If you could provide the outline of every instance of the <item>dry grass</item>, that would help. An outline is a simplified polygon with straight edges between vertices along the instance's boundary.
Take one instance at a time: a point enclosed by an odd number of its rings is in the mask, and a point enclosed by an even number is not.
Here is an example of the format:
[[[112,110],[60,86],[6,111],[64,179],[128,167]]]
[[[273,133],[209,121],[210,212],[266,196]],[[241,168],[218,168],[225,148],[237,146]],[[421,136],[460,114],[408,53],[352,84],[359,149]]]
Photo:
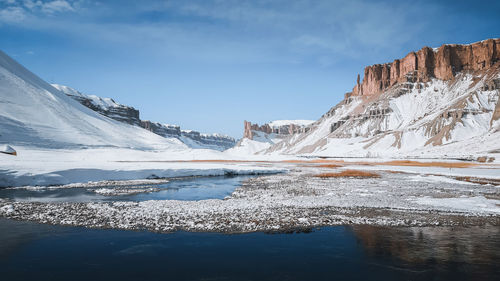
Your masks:
[[[380,175],[376,173],[366,171],[354,170],[345,170],[335,173],[323,173],[315,175],[315,177],[324,178],[339,178],[345,177],[366,178],[380,178]]]
[[[407,160],[393,160],[395,161],[379,162],[371,162],[373,163],[367,162],[360,163],[358,164],[373,165],[377,165],[400,166],[405,166],[426,167],[431,167],[454,168],[465,168],[477,166],[478,165],[474,163],[464,162],[422,162]]]
[[[342,163],[345,161],[337,160],[333,160],[319,159],[316,159],[312,160],[284,160],[280,162],[287,163],[293,163],[304,164],[313,163],[311,164],[318,163]]]
[[[337,168],[342,167],[342,165],[334,164],[322,164],[324,165],[319,165],[316,167],[325,168]]]

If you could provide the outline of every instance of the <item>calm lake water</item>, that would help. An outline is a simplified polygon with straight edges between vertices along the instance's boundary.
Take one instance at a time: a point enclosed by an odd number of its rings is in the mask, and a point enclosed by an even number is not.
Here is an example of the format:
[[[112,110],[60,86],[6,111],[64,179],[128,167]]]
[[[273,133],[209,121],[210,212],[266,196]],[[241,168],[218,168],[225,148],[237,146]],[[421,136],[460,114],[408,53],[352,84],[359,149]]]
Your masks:
[[[500,255],[500,230],[496,227],[446,228],[442,227],[424,228],[395,228],[360,226],[346,227],[342,226],[317,229],[309,233],[277,234],[256,233],[232,235],[208,233],[184,233],[161,234],[137,231],[101,230],[72,227],[54,226],[0,219],[0,275],[3,280],[385,280],[498,280],[500,269],[498,262]]]
[[[45,225],[35,223],[0,219],[0,280],[229,280],[445,280],[500,280],[500,228],[495,226],[460,228],[439,227],[423,228],[401,228],[358,226],[346,227],[342,226],[315,229],[308,233],[276,234],[254,233],[233,235],[210,233],[188,233],[184,232],[161,234],[142,231],[105,230]],[[183,200],[197,200],[211,198],[225,198],[248,177],[214,177],[177,180],[160,186],[161,190],[157,192],[122,196],[103,196],[84,188],[30,191],[19,189],[0,190],[0,198],[47,202],[129,200],[135,201],[172,199]]]
[[[191,200],[214,199],[222,199],[232,193],[234,189],[240,186],[242,181],[256,176],[220,176],[216,177],[196,177],[181,179],[176,179],[164,184],[154,185],[147,185],[158,189],[159,191],[134,194],[130,195],[122,195],[110,196],[98,194],[93,191],[102,187],[92,188],[77,188],[45,189],[32,190],[22,189],[0,189],[0,198],[7,198],[19,201],[58,202],[80,202],[103,201],[135,201],[158,200]],[[111,186],[104,186],[108,189],[114,188]],[[140,187],[144,186],[131,186],[131,188]]]

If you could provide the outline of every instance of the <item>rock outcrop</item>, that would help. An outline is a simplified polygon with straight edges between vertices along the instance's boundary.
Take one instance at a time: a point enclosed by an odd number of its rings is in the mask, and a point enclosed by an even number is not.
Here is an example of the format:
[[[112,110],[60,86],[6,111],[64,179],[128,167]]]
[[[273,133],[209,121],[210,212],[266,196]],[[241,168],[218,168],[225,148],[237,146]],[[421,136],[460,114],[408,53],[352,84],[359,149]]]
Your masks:
[[[500,39],[490,39],[479,42],[465,45],[444,45],[434,49],[425,47],[418,51],[410,53],[402,59],[397,59],[391,63],[379,64],[372,65],[365,68],[363,80],[361,83],[358,75],[357,83],[350,94],[347,96],[370,96],[379,94],[388,88],[398,83],[407,82],[409,77],[412,79],[408,82],[428,82],[432,78],[436,78],[442,80],[450,80],[454,78],[457,73],[482,71],[489,68],[500,60]]]
[[[244,131],[243,138],[252,139],[255,133],[253,132],[261,132],[267,134],[273,134],[284,137],[294,134],[305,132],[307,131],[307,126],[315,121],[309,120],[277,120],[263,125],[253,124],[247,121],[244,121]]]
[[[180,137],[181,135],[181,131],[180,126],[175,125],[163,124],[157,122],[153,122],[148,120],[142,120],[141,123],[141,127],[154,133],[164,137]]]
[[[141,122],[139,118],[139,110],[132,107],[120,104],[116,102],[110,98],[103,98],[93,95],[86,95],[69,87],[61,85],[56,84],[52,84],[52,86],[74,99],[83,105],[103,115],[120,122],[126,123],[137,126],[140,126]]]

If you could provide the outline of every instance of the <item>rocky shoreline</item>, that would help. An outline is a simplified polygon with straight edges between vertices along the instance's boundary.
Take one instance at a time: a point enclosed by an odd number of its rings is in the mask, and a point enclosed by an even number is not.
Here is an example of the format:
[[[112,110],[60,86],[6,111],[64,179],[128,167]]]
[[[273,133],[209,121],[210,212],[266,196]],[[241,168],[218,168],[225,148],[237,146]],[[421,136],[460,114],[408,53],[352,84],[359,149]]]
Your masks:
[[[416,226],[463,226],[500,225],[499,191],[497,187],[485,185],[473,185],[469,183],[448,183],[444,181],[420,181],[403,174],[381,173],[381,179],[357,178],[346,178],[324,179],[311,176],[312,170],[306,168],[286,174],[263,176],[247,180],[229,196],[222,200],[215,199],[194,201],[158,200],[129,202],[55,203],[0,201],[0,216],[11,219],[33,221],[42,223],[90,227],[168,232],[181,231],[204,232],[239,233],[262,231],[267,232],[284,232],[324,226],[345,225]]]

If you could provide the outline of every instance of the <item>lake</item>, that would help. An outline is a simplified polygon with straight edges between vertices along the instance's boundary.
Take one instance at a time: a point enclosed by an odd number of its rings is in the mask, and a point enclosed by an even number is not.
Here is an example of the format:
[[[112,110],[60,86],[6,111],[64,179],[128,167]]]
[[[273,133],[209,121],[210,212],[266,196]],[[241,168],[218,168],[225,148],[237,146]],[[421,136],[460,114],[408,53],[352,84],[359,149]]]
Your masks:
[[[214,199],[222,199],[232,193],[234,189],[240,186],[242,181],[257,176],[253,175],[244,175],[241,176],[192,177],[173,179],[167,183],[151,185],[144,184],[140,185],[123,186],[115,187],[111,186],[70,188],[55,188],[55,187],[31,189],[17,188],[0,189],[0,198],[11,199],[17,201],[60,202],[85,202],[108,201],[135,201],[158,200],[191,200]],[[133,189],[148,189],[148,187],[154,188],[154,192],[139,192],[135,194],[117,195],[105,195],[97,193],[94,191],[104,188],[109,190],[115,188],[122,190]]]
[[[381,227],[354,225],[307,229],[299,233],[256,233],[238,234],[194,233],[180,232],[163,234],[144,231],[109,230],[47,225],[29,222],[0,219],[0,275],[3,280],[237,280],[483,280],[497,280],[500,275],[500,228],[494,226],[478,227]],[[179,179],[157,186],[157,192],[107,196],[98,194],[87,188],[29,190],[21,189],[0,189],[0,197],[23,201],[57,202],[128,201],[159,200],[171,199],[182,200],[220,199],[230,194],[249,176],[232,177],[212,177]]]
[[[344,226],[315,229],[308,233],[282,233],[278,234],[252,233],[235,235],[210,233],[187,233],[183,232],[164,234],[141,231],[106,230],[56,226],[0,219],[0,269],[2,280],[230,280],[497,280],[500,273],[498,262],[500,255],[500,230],[496,227],[480,227],[457,228],[442,227],[420,228],[401,228],[362,226]]]

